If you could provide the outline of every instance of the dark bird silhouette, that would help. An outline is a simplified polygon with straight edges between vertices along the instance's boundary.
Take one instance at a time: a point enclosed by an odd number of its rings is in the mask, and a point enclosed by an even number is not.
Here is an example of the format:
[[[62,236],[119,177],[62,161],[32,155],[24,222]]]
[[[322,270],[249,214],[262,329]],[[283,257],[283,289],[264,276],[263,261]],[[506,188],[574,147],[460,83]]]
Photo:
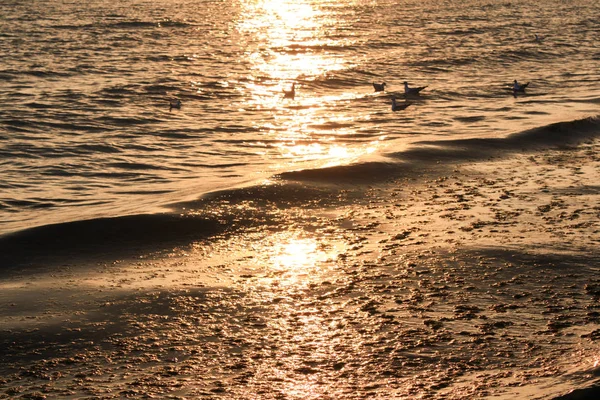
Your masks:
[[[295,98],[295,87],[296,83],[294,82],[292,85],[290,90],[288,91],[284,90],[284,98],[288,98],[293,99]]]
[[[525,92],[525,90],[528,86],[530,82],[528,82],[524,84],[519,84],[517,80],[514,80],[513,87],[513,92]]]
[[[373,82],[373,85],[372,83],[375,92],[380,92],[385,90],[386,83],[384,82],[380,84],[378,83]]]
[[[174,100],[170,100],[170,107],[169,111],[171,111],[173,108],[180,109],[182,104],[180,100],[178,99],[172,99]]]
[[[525,93],[525,90],[528,86],[530,82],[528,82],[524,84],[519,84],[517,80],[514,80],[513,87],[512,86],[513,95],[516,97],[518,93]]]
[[[405,91],[405,95],[419,95],[421,91],[427,87],[428,86],[416,87],[410,88],[407,81],[405,81],[404,84]]]

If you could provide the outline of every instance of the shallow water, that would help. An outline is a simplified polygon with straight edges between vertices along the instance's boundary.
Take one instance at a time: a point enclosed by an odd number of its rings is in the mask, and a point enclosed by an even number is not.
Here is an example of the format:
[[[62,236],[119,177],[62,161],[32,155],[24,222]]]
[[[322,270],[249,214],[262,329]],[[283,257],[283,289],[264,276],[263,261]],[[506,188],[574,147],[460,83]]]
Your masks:
[[[451,162],[418,177],[396,177],[387,184],[373,185],[359,200],[349,191],[341,197],[308,201],[291,196],[288,201],[271,204],[273,186],[248,190],[244,199],[237,190],[221,193],[208,200],[212,211],[181,219],[121,219],[50,227],[2,240],[0,255],[21,247],[7,265],[22,266],[2,273],[0,297],[2,380],[4,396],[31,398],[207,398],[324,399],[407,398],[456,399],[551,399],[582,387],[590,400],[597,394],[599,353],[599,265],[594,250],[600,242],[597,174],[600,169],[596,143],[496,156],[490,161]],[[210,216],[225,223],[221,229],[210,223]],[[108,238],[107,232],[121,232],[119,237]],[[201,210],[202,203],[186,203]]]

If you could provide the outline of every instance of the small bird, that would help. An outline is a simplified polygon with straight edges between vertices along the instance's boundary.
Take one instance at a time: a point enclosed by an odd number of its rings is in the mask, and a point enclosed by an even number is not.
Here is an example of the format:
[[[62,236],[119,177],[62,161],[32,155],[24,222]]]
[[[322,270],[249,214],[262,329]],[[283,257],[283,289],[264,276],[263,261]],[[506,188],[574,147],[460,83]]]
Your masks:
[[[296,83],[294,82],[292,85],[290,90],[288,91],[284,90],[284,98],[288,98],[293,99],[295,98],[295,87]]]
[[[530,82],[528,82],[524,84],[519,84],[517,80],[514,80],[514,81],[512,89],[514,97],[516,98],[518,93],[525,93],[525,89],[528,87],[529,83]]]
[[[407,81],[405,81],[404,84],[405,91],[405,95],[419,95],[421,91],[427,87],[428,86],[416,87],[410,88]]]
[[[525,92],[525,90],[528,86],[530,82],[528,82],[524,84],[519,84],[517,80],[514,80],[513,87],[513,92]]]
[[[178,99],[174,99],[170,100],[170,107],[169,111],[171,111],[173,108],[180,109],[182,104],[180,100]]]
[[[535,38],[534,41],[537,42],[543,42],[541,41],[545,40],[545,36],[540,36],[537,34],[535,34]]]
[[[391,107],[392,111],[400,111],[405,109],[411,105],[413,103],[408,103],[406,102],[402,104],[397,104],[396,102],[396,98],[394,97],[391,98],[392,103]]]
[[[375,92],[380,92],[385,90],[386,83],[384,82],[380,84],[378,83],[373,82],[372,84]]]

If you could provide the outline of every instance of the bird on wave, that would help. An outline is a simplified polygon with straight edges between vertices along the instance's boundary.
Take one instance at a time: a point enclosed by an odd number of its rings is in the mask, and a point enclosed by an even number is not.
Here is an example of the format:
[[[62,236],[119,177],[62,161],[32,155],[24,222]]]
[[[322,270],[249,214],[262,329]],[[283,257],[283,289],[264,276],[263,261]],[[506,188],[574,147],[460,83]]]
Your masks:
[[[397,104],[395,96],[391,98],[392,103],[391,107],[392,111],[400,111],[405,109],[411,105],[412,103],[405,102],[401,104]]]
[[[169,111],[171,111],[173,108],[180,109],[182,104],[180,100],[178,99],[174,99],[170,100],[170,107]]]
[[[295,87],[296,83],[294,82],[292,85],[290,90],[285,90],[283,91],[284,95],[284,98],[288,98],[293,99],[295,98]]]
[[[378,83],[373,82],[372,84],[375,92],[381,92],[385,90],[386,83],[384,82],[380,84]]]
[[[428,86],[416,87],[409,87],[409,85],[407,81],[404,82],[405,95],[419,95],[421,91],[427,87]]]
[[[537,42],[543,42],[541,41],[545,40],[545,36],[541,36],[537,34],[535,34],[535,38],[534,41]]]
[[[520,92],[524,93],[530,82],[528,82],[524,84],[519,84],[517,80],[514,80],[512,89],[514,93]]]

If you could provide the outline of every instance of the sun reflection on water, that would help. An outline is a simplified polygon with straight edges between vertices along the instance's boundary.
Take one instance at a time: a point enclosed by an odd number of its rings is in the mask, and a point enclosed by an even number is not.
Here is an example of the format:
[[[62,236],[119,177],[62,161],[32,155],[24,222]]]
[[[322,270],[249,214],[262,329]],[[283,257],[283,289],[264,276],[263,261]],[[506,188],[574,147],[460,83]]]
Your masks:
[[[288,84],[301,76],[312,77],[320,75],[328,71],[343,68],[340,59],[313,50],[329,43],[321,37],[324,26],[328,21],[325,15],[308,2],[300,2],[288,0],[263,0],[261,1],[245,1],[244,6],[244,17],[239,23],[239,28],[242,32],[252,35],[255,39],[249,50],[248,58],[254,66],[255,72],[258,76],[281,82],[277,89],[283,89],[283,84]]]
[[[363,95],[332,87],[326,88],[319,86],[332,73],[349,68],[347,56],[335,50],[342,48],[349,43],[339,41],[332,33],[336,30],[336,19],[317,1],[267,0],[246,0],[242,2],[243,11],[236,27],[241,33],[246,59],[251,66],[246,80],[237,83],[247,103],[243,106],[246,110],[265,112],[267,117],[262,131],[270,145],[264,154],[268,157],[273,149],[284,165],[275,165],[274,168],[289,169],[299,165],[303,168],[320,167],[350,163],[366,153],[374,151],[382,143],[377,140],[365,145],[348,139],[355,130],[357,113],[351,112],[348,104]],[[295,82],[296,89],[294,98],[283,96]]]

